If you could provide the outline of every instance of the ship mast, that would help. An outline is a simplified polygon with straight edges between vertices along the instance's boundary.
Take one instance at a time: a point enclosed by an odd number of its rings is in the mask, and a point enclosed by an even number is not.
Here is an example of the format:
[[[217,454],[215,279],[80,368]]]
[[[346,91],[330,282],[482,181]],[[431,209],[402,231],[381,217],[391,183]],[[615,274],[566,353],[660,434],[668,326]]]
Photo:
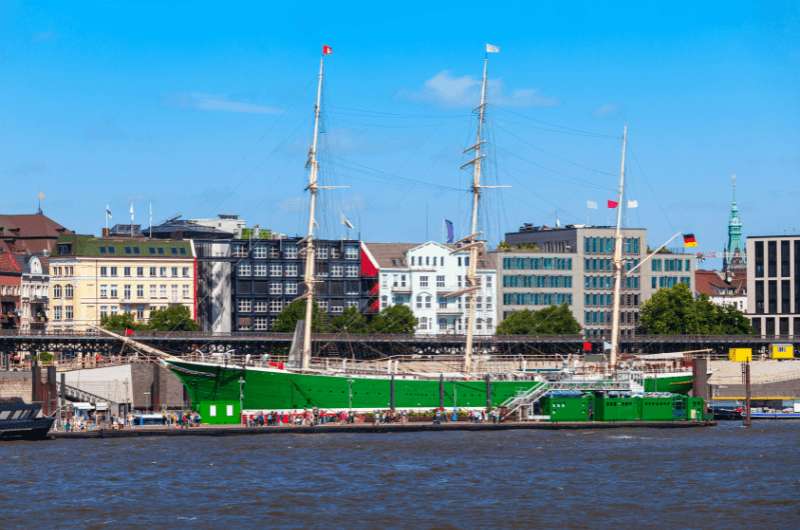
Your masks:
[[[478,220],[481,189],[481,181],[482,163],[484,156],[481,151],[483,142],[483,127],[485,118],[489,45],[487,45],[487,52],[484,59],[480,98],[480,103],[477,109],[478,118],[475,144],[467,148],[465,152],[474,151],[475,157],[462,167],[473,165],[472,200],[470,234],[462,240],[469,249],[469,260],[466,277],[467,301],[468,310],[466,328],[466,340],[463,364],[463,369],[466,374],[471,373],[477,300],[477,293],[480,287],[477,272],[479,253],[482,244],[478,239]]]
[[[304,281],[306,289],[304,296],[306,302],[304,326],[301,369],[309,369],[311,356],[311,338],[314,298],[315,270],[314,230],[316,223],[315,219],[317,196],[320,188],[318,184],[318,168],[317,151],[321,105],[321,97],[324,73],[324,58],[326,54],[327,47],[323,47],[323,53],[320,58],[316,98],[314,110],[314,121],[312,142],[309,150],[307,164],[308,170],[308,184],[306,188],[310,197],[308,223],[306,237]]]
[[[614,254],[613,255],[614,280],[613,297],[611,343],[609,359],[609,366],[612,373],[615,371],[619,346],[620,324],[620,307],[622,283],[624,274],[622,218],[624,203],[625,169],[627,138],[627,124],[623,130],[623,135],[619,186],[618,191],[617,204]]]

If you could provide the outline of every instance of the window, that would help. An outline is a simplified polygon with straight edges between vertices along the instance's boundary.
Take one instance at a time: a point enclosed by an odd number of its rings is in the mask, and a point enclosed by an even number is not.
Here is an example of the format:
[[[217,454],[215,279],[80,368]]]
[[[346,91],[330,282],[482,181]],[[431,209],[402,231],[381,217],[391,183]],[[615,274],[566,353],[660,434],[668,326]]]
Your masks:
[[[188,284],[184,284],[183,286],[182,284],[182,298],[186,299],[191,298],[190,286]]]
[[[296,245],[287,245],[284,249],[284,257],[288,259],[296,259],[298,255],[298,249]]]
[[[278,295],[282,294],[282,284],[277,282],[271,282],[269,285],[269,294],[274,295]]]
[[[326,300],[319,300],[318,303],[319,309],[325,312],[329,311],[328,310],[328,301]]]
[[[65,314],[64,313],[65,320],[72,320],[73,318],[73,306],[65,306],[64,310]]]
[[[284,275],[287,277],[293,277],[297,276],[298,270],[298,268],[296,264],[286,264],[284,270]]]
[[[350,307],[358,308],[359,304],[360,303],[356,300],[348,300],[345,302],[345,306],[349,308]]]
[[[136,272],[137,277],[143,277],[144,275],[144,267],[137,267]]]
[[[420,309],[423,307],[423,296],[421,295],[417,295],[416,298],[416,306],[419,310]]]
[[[58,321],[62,320],[62,307],[60,306],[55,306],[54,309],[53,320]]]
[[[117,267],[113,266],[111,267],[110,268],[110,276],[115,277],[118,275],[117,272]]]
[[[62,287],[59,285],[55,285],[53,289],[53,298],[61,298],[62,294]]]
[[[296,295],[298,291],[297,286],[298,284],[295,282],[289,282],[285,284],[285,294],[290,295]]]
[[[101,319],[106,318],[108,315],[108,306],[103,305],[101,306],[100,307],[100,315]]]
[[[118,296],[118,292],[117,285],[110,285],[110,297],[113,298],[117,298]]]
[[[432,306],[432,297],[429,295],[428,294],[425,298],[425,308],[431,308]]]
[[[174,277],[178,277],[178,267],[171,267],[171,276]]]
[[[419,329],[422,330],[427,330],[428,328],[428,317],[421,317],[419,320]]]
[[[439,287],[445,287],[445,276],[443,275],[437,275],[436,278],[436,286]]]
[[[238,300],[238,311],[241,312],[250,312],[252,309],[252,301],[248,299],[242,299]]]
[[[166,277],[167,275],[167,267],[160,267],[159,270],[159,276],[162,277]]]
[[[130,277],[131,275],[131,267],[127,266],[125,267],[123,267],[123,275],[126,277]]]
[[[139,304],[136,308],[136,319],[142,321],[140,320],[144,320],[144,306],[140,305]]]
[[[108,268],[105,266],[101,266],[100,269],[100,275],[101,277],[105,277],[108,276]]]
[[[490,317],[486,319],[486,328],[489,332],[492,329],[493,325],[493,319]]]
[[[152,298],[156,298],[157,294],[157,286],[155,285],[150,285],[149,288],[149,297]]]
[[[344,272],[344,268],[342,265],[334,264],[331,267],[331,276],[334,277],[342,277]]]
[[[136,294],[137,298],[143,298],[144,296],[144,285],[138,284],[136,290]]]
[[[253,251],[253,257],[259,259],[263,259],[267,258],[268,253],[268,249],[266,246],[262,245],[256,245]]]
[[[345,259],[354,260],[359,258],[359,251],[358,247],[354,246],[346,246],[344,254]]]
[[[482,309],[482,298],[481,296],[477,296],[476,299],[476,309],[478,310]]]
[[[274,263],[270,265],[270,276],[274,277],[278,277],[282,276],[282,266],[279,264],[274,264]]]
[[[491,288],[493,283],[493,278],[491,275],[487,275],[486,277],[485,275],[485,280],[486,286],[487,288]]]
[[[346,276],[351,278],[358,277],[359,275],[359,269],[358,265],[347,265],[346,268]]]
[[[338,305],[334,305],[333,307],[332,305],[330,312],[333,313],[342,313],[343,311],[343,306]]]
[[[487,296],[486,299],[486,308],[487,310],[491,310],[492,308],[492,298],[491,296]]]
[[[243,263],[239,263],[237,268],[239,277],[240,276],[250,276],[252,271],[250,263],[242,262]]]
[[[258,277],[266,277],[267,275],[267,265],[264,263],[256,263],[254,266],[254,275]]]
[[[282,308],[283,305],[281,300],[271,300],[269,303],[270,312],[277,313],[281,312]],[[322,304],[321,301],[318,305],[322,308]]]
[[[426,275],[424,276],[420,276],[419,279],[419,286],[423,288],[427,288],[429,286],[428,283],[428,276]]]
[[[115,306],[110,306],[110,313],[112,316],[117,314],[118,312],[118,307],[114,305]]]
[[[167,286],[163,284],[159,286],[159,297],[165,299],[167,298]]]
[[[458,287],[462,287],[462,277],[463,276],[459,275],[457,277],[457,285]]]
[[[248,253],[246,244],[234,244],[232,247],[232,253],[233,257],[247,257]]]
[[[171,300],[175,303],[178,299],[178,285],[173,284],[170,289],[171,293]]]
[[[254,306],[255,310],[255,312],[260,312],[264,313],[268,311],[268,302],[263,300],[260,300],[256,301]]]
[[[155,277],[157,274],[157,268],[155,267],[149,267],[149,276],[151,277]]]
[[[186,278],[190,277],[190,267],[183,267],[182,270],[182,276]]]
[[[131,285],[128,284],[123,286],[123,295],[124,299],[130,299],[131,297]]]
[[[268,319],[265,317],[258,317],[254,319],[254,329],[258,331],[268,330]]]
[[[324,246],[319,246],[321,247],[317,248],[315,253],[317,259],[327,259],[329,254],[329,250],[328,247]]]

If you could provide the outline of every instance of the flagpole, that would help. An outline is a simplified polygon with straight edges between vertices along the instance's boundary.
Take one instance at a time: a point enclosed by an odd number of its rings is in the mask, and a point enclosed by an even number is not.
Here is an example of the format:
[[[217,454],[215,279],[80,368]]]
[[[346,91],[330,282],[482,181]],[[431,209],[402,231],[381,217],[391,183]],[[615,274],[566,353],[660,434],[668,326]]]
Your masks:
[[[149,238],[152,239],[152,232],[153,218],[152,201],[149,201]]]

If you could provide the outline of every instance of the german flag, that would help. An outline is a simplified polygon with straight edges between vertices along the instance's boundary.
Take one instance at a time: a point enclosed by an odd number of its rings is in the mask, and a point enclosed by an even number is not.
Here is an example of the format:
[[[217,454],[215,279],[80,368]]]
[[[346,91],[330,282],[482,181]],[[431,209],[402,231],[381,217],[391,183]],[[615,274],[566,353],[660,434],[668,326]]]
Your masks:
[[[688,248],[691,247],[695,247],[697,246],[697,242],[694,234],[688,233],[690,234],[685,234],[683,235],[683,239],[684,247]]]

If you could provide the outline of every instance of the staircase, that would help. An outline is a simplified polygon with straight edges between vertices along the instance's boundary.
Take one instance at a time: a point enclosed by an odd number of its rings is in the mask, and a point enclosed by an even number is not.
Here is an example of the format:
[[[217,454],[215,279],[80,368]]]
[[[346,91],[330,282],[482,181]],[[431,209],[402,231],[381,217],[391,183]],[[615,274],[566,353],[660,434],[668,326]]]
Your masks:
[[[82,402],[87,402],[94,406],[96,406],[98,402],[108,404],[110,410],[118,410],[118,404],[106,398],[69,385],[63,384],[63,394],[69,401]],[[62,385],[60,381],[57,381],[57,389],[60,396],[62,392]]]

